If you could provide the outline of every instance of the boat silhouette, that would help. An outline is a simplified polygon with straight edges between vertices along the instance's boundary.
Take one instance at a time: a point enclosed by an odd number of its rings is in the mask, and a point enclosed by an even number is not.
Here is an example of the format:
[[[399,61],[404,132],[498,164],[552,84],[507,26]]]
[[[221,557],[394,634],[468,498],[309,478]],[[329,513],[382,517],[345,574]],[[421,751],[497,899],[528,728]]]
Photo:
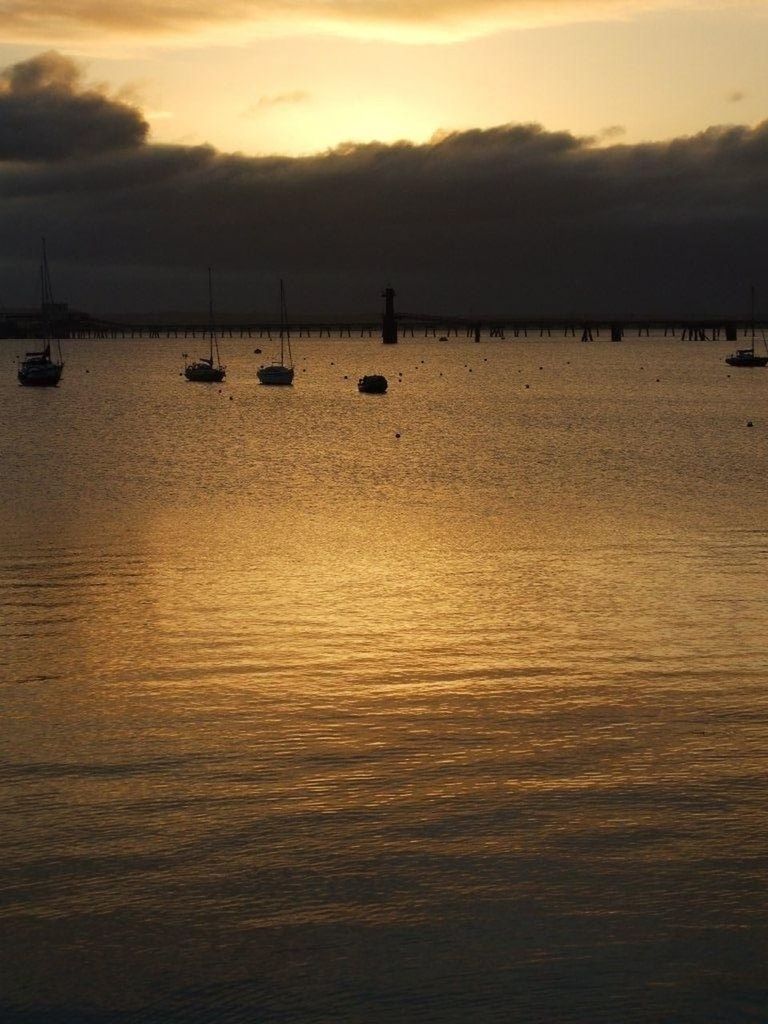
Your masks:
[[[267,366],[261,366],[257,372],[257,376],[260,382],[265,385],[293,385],[294,373],[290,340],[290,332],[287,314],[287,306],[284,283],[281,278],[280,283],[280,359]],[[284,362],[287,351],[288,363]]]
[[[209,312],[209,356],[200,358],[194,362],[185,364],[184,373],[187,380],[198,382],[220,382],[224,380],[226,373],[226,368],[221,365],[217,334],[215,328],[213,307],[212,284],[212,274],[210,266],[208,272]]]
[[[50,275],[48,266],[46,240],[42,238],[42,254],[40,270],[41,296],[41,317],[43,325],[43,348],[38,351],[27,352],[20,362],[17,374],[18,381],[22,386],[47,387],[54,387],[58,385],[62,375],[64,364],[62,356],[60,338],[55,337],[58,359],[51,358],[51,347],[54,340],[51,319],[51,312],[54,308]]]

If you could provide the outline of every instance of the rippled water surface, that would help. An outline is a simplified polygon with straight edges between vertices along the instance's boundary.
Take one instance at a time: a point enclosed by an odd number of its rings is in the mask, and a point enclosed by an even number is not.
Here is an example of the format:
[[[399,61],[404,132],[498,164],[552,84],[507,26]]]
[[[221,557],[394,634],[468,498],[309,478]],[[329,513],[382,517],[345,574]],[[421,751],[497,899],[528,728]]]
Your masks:
[[[188,1022],[630,1024],[768,1021],[767,637],[768,370],[728,370],[725,345],[649,338],[586,344],[554,338],[472,342],[409,339],[386,349],[374,339],[298,339],[296,385],[290,390],[257,386],[253,339],[224,340],[230,378],[222,387],[190,384],[179,377],[183,340],[71,342],[62,386],[52,392],[21,389],[14,382],[16,342],[0,342],[0,695],[2,1019],[18,1024],[184,1024]],[[359,396],[355,379],[373,371],[389,376],[387,396]]]

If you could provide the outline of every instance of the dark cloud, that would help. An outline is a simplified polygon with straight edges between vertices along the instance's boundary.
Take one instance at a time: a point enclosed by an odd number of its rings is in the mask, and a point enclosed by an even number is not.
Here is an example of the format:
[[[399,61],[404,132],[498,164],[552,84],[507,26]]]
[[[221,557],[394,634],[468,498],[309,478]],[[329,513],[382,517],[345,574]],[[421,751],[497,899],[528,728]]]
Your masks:
[[[602,140],[609,140],[614,141],[622,137],[626,134],[626,130],[624,126],[620,125],[610,125],[600,130],[598,137]]]
[[[74,61],[58,53],[51,51],[12,66],[0,74],[0,160],[57,160],[134,147],[145,142],[149,125],[136,108],[107,96],[101,89],[83,87],[81,71]]]
[[[30,300],[38,235],[46,234],[58,291],[76,306],[94,311],[193,307],[203,292],[203,268],[214,265],[223,309],[273,311],[276,277],[288,279],[294,313],[376,311],[381,286],[390,280],[398,290],[399,307],[413,311],[627,314],[669,311],[710,313],[740,310],[749,281],[757,280],[768,246],[768,122],[755,127],[712,128],[693,137],[639,145],[597,145],[566,132],[548,132],[532,124],[438,135],[429,144],[351,144],[308,158],[255,158],[217,153],[213,148],[148,145],[64,161],[0,166],[0,288],[6,305]]]

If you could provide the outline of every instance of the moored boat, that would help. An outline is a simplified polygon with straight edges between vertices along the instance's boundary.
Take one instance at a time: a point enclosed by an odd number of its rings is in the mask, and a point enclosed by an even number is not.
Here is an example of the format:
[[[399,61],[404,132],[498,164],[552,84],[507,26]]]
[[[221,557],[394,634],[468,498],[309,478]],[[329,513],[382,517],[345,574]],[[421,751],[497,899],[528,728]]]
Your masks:
[[[728,365],[736,367],[765,367],[768,363],[768,355],[762,356],[756,354],[753,347],[742,349],[738,349],[733,353],[724,359]]]
[[[212,382],[217,383],[224,380],[226,373],[226,369],[221,363],[217,336],[214,323],[211,268],[208,268],[209,308],[209,336],[210,344],[208,357],[201,357],[194,362],[185,364],[184,373],[187,380],[198,382]]]
[[[54,387],[58,385],[62,375],[64,364],[61,351],[61,342],[59,338],[55,338],[58,358],[52,358],[51,347],[53,342],[50,311],[54,308],[45,239],[42,239],[42,258],[40,270],[41,292],[41,309],[44,334],[42,350],[27,352],[20,361],[17,376],[19,382],[22,386],[45,387]]]
[[[755,315],[755,286],[750,285],[750,301],[751,343],[750,347],[738,349],[724,359],[727,364],[734,367],[765,367],[768,363],[768,346],[766,342],[764,331],[762,336],[763,344],[766,350],[766,356],[755,354],[755,336],[756,332]]]
[[[202,357],[193,363],[189,363],[185,367],[184,373],[187,380],[198,382],[220,382],[224,380],[226,373],[225,367],[214,365],[213,359]]]
[[[361,393],[374,394],[383,394],[387,392],[388,382],[385,376],[377,374],[365,375],[358,380],[358,389]]]
[[[57,386],[61,378],[64,364],[60,357],[58,361],[51,358],[51,345],[47,343],[43,350],[35,352],[27,352],[20,363],[17,375],[20,384],[24,386],[52,387]]]
[[[293,385],[294,373],[290,340],[290,329],[288,324],[286,299],[284,283],[281,278],[280,283],[280,353],[279,360],[269,365],[260,367],[257,372],[257,376],[261,384],[268,385]],[[286,352],[288,360],[286,364]]]

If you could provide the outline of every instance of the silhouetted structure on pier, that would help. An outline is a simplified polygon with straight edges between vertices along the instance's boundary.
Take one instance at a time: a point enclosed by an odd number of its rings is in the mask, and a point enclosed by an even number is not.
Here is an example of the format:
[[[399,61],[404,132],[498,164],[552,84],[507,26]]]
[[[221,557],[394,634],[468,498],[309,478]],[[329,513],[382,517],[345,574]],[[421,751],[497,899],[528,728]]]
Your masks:
[[[393,344],[398,342],[398,328],[397,321],[394,310],[394,302],[395,292],[393,288],[387,287],[381,296],[385,299],[385,307],[382,325],[382,341],[386,344]]]

